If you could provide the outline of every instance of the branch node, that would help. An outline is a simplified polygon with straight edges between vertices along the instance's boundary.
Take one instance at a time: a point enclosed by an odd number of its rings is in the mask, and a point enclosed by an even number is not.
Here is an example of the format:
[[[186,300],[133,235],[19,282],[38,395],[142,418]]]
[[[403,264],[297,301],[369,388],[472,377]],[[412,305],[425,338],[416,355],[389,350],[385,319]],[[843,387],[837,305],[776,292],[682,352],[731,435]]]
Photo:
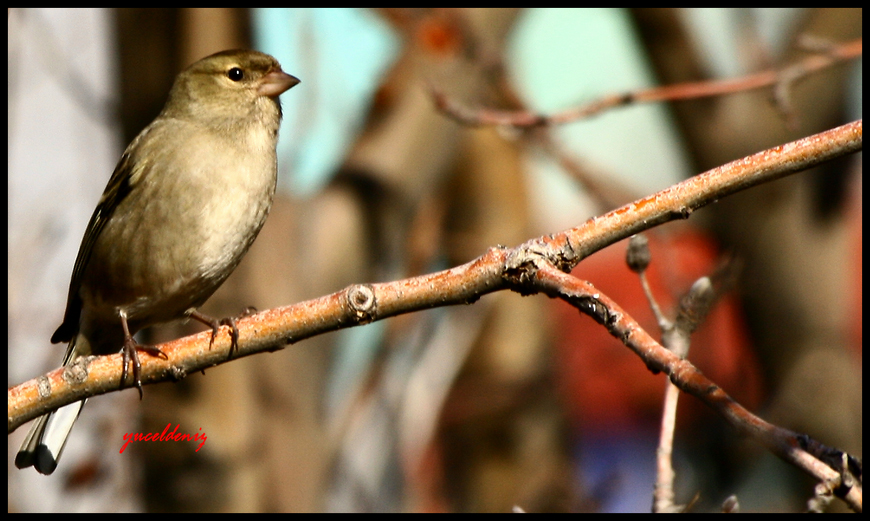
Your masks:
[[[79,357],[73,364],[64,367],[62,377],[65,382],[70,385],[79,385],[85,382],[88,377],[88,366],[95,357],[89,356]]]
[[[377,301],[373,286],[366,284],[357,284],[349,287],[346,291],[346,301],[352,317],[360,324],[366,324],[374,321],[377,317]]]
[[[40,398],[43,399],[50,397],[51,393],[51,386],[50,379],[43,375],[37,378],[37,391]]]

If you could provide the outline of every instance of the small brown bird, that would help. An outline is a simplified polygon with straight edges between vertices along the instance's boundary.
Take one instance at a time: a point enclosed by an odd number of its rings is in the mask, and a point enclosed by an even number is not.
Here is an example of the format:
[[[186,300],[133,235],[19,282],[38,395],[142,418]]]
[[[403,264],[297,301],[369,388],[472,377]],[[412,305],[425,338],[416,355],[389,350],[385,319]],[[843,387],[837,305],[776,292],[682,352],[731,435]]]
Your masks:
[[[89,222],[75,263],[63,322],[50,339],[53,343],[69,342],[63,364],[70,365],[79,357],[124,352],[123,384],[126,380],[128,363],[132,362],[134,382],[142,395],[137,348],[157,356],[165,356],[157,348],[137,344],[131,336],[144,327],[185,317],[192,317],[213,326],[213,340],[220,323],[232,326],[234,342],[238,333],[232,320],[216,321],[196,312],[235,269],[259,233],[271,207],[277,179],[276,143],[282,114],[278,96],[300,82],[284,72],[274,57],[256,51],[234,50],[217,53],[195,63],[177,76],[162,113],[127,146]],[[73,425],[85,401],[63,407],[36,420],[15,459],[17,468],[35,467],[41,474],[53,473]]]

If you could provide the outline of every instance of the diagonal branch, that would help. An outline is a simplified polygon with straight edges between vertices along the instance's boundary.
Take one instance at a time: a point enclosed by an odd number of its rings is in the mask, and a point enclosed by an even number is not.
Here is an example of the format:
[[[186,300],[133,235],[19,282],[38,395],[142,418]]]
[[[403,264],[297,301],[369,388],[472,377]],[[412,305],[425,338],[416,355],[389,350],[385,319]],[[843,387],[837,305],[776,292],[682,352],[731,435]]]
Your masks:
[[[826,447],[804,435],[773,425],[754,415],[730,397],[727,393],[701,373],[694,365],[658,343],[628,314],[615,302],[587,282],[562,272],[554,267],[543,265],[535,273],[534,284],[550,297],[562,299],[594,319],[642,359],[649,369],[655,373],[664,372],[679,389],[698,398],[721,415],[741,434],[749,436],[761,443],[779,457],[801,469],[822,482],[836,482],[848,469],[833,469],[830,453],[844,453]],[[854,509],[861,511],[862,485],[854,482],[851,487],[841,491],[841,497]]]
[[[534,258],[534,254],[542,255],[553,265],[567,272],[587,256],[607,246],[645,230],[672,220],[688,218],[695,210],[733,193],[784,177],[840,156],[862,150],[862,119],[851,123],[760,152],[726,164],[690,178],[669,188],[633,202],[599,217],[595,217],[572,229],[538,238],[521,245],[512,251],[508,267],[521,279],[527,261]]]

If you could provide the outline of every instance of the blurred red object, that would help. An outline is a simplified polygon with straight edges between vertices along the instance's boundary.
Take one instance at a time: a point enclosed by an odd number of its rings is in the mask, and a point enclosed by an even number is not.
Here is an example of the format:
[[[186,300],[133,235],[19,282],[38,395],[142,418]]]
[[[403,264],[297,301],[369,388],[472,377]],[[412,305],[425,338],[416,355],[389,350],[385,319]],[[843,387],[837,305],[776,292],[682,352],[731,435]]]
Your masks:
[[[640,359],[601,326],[562,301],[554,301],[557,311],[557,368],[560,385],[578,428],[600,431],[621,430],[642,423],[657,423],[661,413],[666,376],[652,374]],[[734,398],[752,411],[761,400],[761,380],[756,357],[748,347],[747,336],[737,298],[731,293],[721,297],[704,323],[693,335],[688,359]],[[688,229],[669,234],[647,233],[652,257],[647,273],[654,296],[668,318],[673,319],[673,310],[678,298],[698,278],[712,273],[718,260],[718,253],[712,241]],[[661,334],[654,316],[644,295],[638,275],[628,269],[625,258],[627,244],[625,240],[594,254],[581,262],[572,274],[591,283],[622,306],[650,334],[658,340]],[[691,404],[679,416],[682,423],[700,402],[688,400]]]

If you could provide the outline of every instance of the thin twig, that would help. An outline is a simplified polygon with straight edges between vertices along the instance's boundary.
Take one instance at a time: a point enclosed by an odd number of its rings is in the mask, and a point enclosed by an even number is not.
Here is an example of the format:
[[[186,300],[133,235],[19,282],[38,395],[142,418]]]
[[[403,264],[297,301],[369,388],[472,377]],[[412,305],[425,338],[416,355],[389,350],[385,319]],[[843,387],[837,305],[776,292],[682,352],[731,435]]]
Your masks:
[[[841,44],[828,46],[823,53],[814,54],[783,68],[766,70],[738,78],[684,83],[607,95],[579,107],[572,108],[550,115],[540,114],[528,111],[510,111],[482,108],[471,108],[448,96],[438,89],[430,86],[431,94],[436,105],[444,114],[465,125],[474,126],[492,125],[497,126],[532,127],[563,124],[589,118],[609,109],[632,104],[666,101],[677,101],[727,95],[774,86],[774,98],[780,111],[789,116],[788,90],[799,80],[809,75],[861,56],[863,43],[861,38]]]

